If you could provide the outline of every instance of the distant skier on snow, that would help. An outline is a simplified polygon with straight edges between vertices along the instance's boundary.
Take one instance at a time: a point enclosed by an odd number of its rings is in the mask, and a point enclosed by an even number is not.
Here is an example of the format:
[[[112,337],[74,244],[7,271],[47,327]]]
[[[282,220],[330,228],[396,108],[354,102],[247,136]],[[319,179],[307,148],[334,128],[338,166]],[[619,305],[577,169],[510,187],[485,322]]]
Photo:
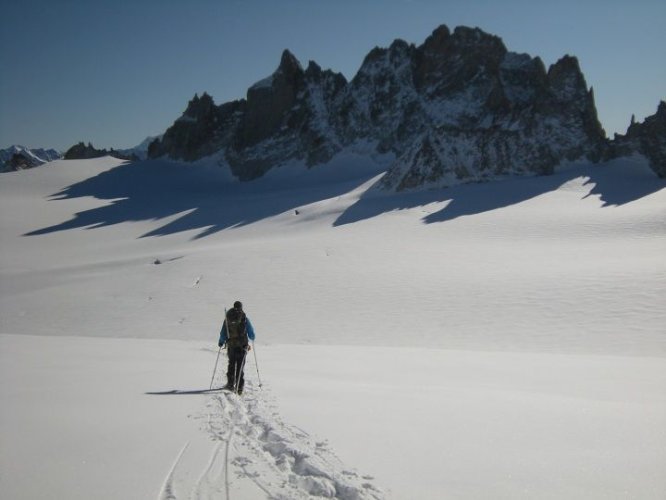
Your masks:
[[[242,302],[236,301],[231,309],[226,313],[226,317],[222,326],[219,339],[218,346],[222,348],[226,343],[228,358],[227,383],[224,389],[230,390],[242,394],[244,383],[244,367],[246,355],[251,348],[249,340],[255,341],[255,333],[252,325],[249,319],[243,310]]]

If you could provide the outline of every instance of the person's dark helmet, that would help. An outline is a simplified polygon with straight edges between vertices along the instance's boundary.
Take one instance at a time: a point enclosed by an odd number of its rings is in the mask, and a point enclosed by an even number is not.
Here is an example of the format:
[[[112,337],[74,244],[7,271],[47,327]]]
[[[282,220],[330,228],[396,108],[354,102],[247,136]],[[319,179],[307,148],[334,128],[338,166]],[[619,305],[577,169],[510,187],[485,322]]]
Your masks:
[[[239,301],[235,301],[233,305],[234,309],[241,310],[242,310],[242,303]]]

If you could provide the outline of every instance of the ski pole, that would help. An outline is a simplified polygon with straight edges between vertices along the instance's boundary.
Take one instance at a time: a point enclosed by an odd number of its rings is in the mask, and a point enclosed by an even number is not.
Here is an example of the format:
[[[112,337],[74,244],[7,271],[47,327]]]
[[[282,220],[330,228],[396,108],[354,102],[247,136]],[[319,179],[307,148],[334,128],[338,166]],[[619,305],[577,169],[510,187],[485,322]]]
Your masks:
[[[220,354],[222,349],[222,346],[220,346],[218,352],[214,368],[213,374],[211,379],[210,388],[208,389],[212,389],[212,387],[214,380],[215,375],[219,359]]]
[[[260,389],[262,386],[262,384],[259,372],[257,359],[256,352],[256,345],[255,347],[253,342],[253,353],[255,361],[255,366],[257,373],[259,384]]]
[[[219,348],[213,373],[211,380],[210,387],[209,389],[212,389],[212,387],[218,363],[220,354],[222,349],[221,345]],[[226,315],[227,311],[225,307],[225,322],[224,324],[226,325]],[[227,329],[227,339],[228,337],[228,324],[226,327]]]

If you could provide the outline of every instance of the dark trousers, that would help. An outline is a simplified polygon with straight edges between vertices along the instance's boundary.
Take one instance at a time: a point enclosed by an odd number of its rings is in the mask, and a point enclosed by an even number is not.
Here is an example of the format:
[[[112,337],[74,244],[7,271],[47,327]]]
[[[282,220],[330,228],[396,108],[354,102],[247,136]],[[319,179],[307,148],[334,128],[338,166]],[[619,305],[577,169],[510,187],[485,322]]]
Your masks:
[[[229,347],[227,351],[228,355],[227,384],[229,388],[236,388],[236,382],[238,382],[238,390],[242,392],[244,385],[244,363],[247,351],[245,347]]]

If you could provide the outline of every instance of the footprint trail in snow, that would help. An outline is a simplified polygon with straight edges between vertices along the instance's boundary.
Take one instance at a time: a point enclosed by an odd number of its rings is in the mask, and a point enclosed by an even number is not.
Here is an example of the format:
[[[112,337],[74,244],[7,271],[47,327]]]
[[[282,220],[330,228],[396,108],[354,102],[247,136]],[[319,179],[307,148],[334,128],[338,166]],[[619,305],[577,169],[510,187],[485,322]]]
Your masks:
[[[319,442],[302,430],[282,422],[276,410],[265,399],[266,391],[259,392],[249,382],[243,397],[225,392],[214,394],[208,400],[205,411],[199,416],[209,439],[207,443],[209,458],[205,465],[198,464],[198,473],[177,469],[184,468],[180,455],[165,480],[159,499],[189,500],[266,498],[278,500],[289,500],[319,498],[337,498],[347,500],[368,500],[384,498],[384,493],[372,483],[373,479],[346,468],[324,442]],[[202,453],[190,446],[180,454]]]

